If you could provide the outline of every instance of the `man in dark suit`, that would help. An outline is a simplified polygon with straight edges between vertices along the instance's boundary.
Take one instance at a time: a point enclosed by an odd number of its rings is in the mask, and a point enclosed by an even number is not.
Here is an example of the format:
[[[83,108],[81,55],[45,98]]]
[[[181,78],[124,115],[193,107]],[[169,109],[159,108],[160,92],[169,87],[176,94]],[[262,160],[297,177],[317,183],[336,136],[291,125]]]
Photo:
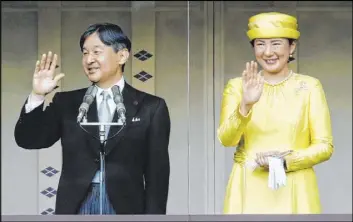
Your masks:
[[[97,94],[87,113],[87,122],[99,122],[101,109],[105,109],[106,113],[111,114],[112,122],[117,122],[118,116],[115,110],[116,106],[112,97],[111,87],[116,84],[122,92],[123,101],[126,108],[126,126],[110,126],[108,137],[114,136],[121,129],[119,134],[105,144],[105,166],[106,181],[104,188],[104,208],[103,214],[166,214],[170,170],[168,149],[170,132],[170,119],[167,106],[164,99],[139,91],[125,82],[123,77],[124,65],[128,59],[131,47],[130,41],[117,25],[106,23],[92,25],[81,35],[80,46],[82,53],[82,64],[87,77],[97,89]],[[88,134],[89,132],[98,137],[98,126],[83,126],[87,132],[80,127],[76,120],[78,112],[87,88],[72,91],[56,93],[51,104],[43,110],[45,95],[52,92],[64,74],[54,75],[58,56],[50,52],[42,55],[41,61],[37,61],[33,81],[33,90],[23,106],[20,116],[15,128],[15,139],[18,146],[27,149],[49,148],[60,139],[63,151],[61,176],[59,182],[56,203],[56,214],[99,214],[99,183],[100,161],[99,157],[100,141]]]

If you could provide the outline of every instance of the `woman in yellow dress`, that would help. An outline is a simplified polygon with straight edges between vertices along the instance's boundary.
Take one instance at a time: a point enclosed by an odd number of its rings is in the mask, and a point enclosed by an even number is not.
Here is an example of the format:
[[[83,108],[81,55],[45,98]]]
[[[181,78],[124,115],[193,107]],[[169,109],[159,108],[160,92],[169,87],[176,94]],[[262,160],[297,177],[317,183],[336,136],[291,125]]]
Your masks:
[[[322,86],[318,79],[306,75],[295,73],[288,68],[288,62],[293,60],[293,56],[300,33],[297,29],[297,21],[295,17],[280,13],[273,12],[271,13],[263,13],[253,16],[249,20],[249,29],[247,34],[253,47],[256,59],[262,69],[258,74],[256,62],[247,63],[242,76],[229,80],[224,90],[222,100],[220,122],[217,132],[219,141],[226,147],[237,147],[234,156],[234,163],[227,187],[224,204],[224,214],[313,214],[321,212],[321,208],[316,177],[313,166],[329,159],[333,152],[333,147],[330,114]],[[268,184],[269,170],[269,157],[274,155],[283,162],[282,168],[286,179],[286,185],[276,189],[270,189]],[[254,170],[248,167],[249,162],[253,161],[259,166]]]

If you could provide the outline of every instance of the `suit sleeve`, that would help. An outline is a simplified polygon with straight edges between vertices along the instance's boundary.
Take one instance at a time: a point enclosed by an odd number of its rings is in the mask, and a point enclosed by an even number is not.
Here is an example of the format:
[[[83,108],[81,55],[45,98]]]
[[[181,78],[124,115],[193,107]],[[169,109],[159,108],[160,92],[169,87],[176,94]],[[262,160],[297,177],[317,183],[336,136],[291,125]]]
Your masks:
[[[246,116],[243,116],[240,112],[240,106],[242,94],[242,90],[241,79],[233,79],[229,80],[223,92],[222,104],[221,105],[220,123],[217,131],[217,135],[220,142],[223,146],[228,147],[232,147],[237,146],[240,141],[246,127],[252,116],[252,108]]]
[[[299,150],[294,151],[293,153],[285,157],[287,172],[299,170],[312,167],[315,165],[328,160],[331,157],[334,150],[332,133],[330,115],[329,110],[323,89],[321,84],[318,79],[311,92],[310,96],[309,109],[309,124],[310,130],[311,144],[309,147]]]
[[[49,148],[60,139],[61,133],[60,135],[61,130],[60,115],[58,101],[61,94],[60,93],[56,93],[51,104],[43,111],[44,103],[27,113],[25,107],[27,100],[22,108],[20,115],[15,127],[14,134],[15,140],[18,146],[27,149],[34,149]]]
[[[170,119],[167,106],[164,100],[161,98],[152,119],[149,131],[147,163],[145,170],[145,214],[166,214],[166,209],[168,196],[169,184],[170,169],[169,154],[168,150],[170,133]]]

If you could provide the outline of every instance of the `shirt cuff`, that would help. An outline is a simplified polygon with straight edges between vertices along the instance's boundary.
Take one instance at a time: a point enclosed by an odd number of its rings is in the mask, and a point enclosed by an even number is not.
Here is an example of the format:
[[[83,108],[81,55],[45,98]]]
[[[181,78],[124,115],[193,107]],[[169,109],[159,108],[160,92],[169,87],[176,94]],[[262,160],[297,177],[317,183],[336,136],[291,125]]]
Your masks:
[[[28,113],[30,112],[39,106],[45,101],[45,97],[44,96],[36,95],[35,95],[31,93],[28,98],[27,103],[25,106],[25,110],[27,114]]]

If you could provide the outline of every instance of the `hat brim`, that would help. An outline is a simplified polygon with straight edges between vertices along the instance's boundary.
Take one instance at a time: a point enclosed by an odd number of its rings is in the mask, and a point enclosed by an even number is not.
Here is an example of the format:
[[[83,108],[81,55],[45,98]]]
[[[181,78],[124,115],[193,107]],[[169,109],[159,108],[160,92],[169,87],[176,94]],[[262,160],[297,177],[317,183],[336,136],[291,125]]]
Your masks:
[[[285,38],[296,39],[296,40],[300,37],[300,33],[299,31],[287,28],[268,28],[264,29],[254,29],[247,31],[247,35],[250,40],[251,41],[258,38]]]

